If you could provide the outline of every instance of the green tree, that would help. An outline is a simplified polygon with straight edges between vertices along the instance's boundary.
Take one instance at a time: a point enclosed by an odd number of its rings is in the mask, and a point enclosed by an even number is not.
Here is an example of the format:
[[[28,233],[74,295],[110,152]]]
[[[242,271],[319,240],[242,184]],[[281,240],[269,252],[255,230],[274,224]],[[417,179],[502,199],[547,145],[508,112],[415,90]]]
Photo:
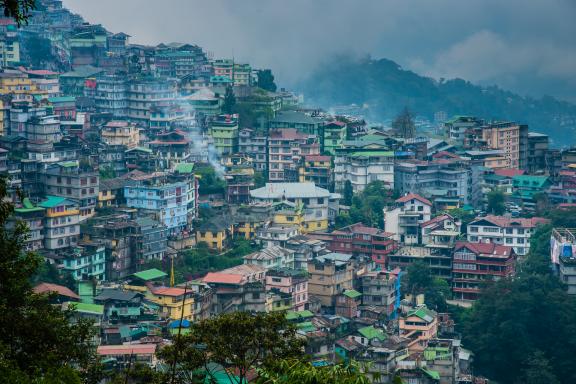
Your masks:
[[[442,312],[447,310],[446,300],[450,298],[450,287],[447,281],[441,278],[432,276],[430,267],[422,261],[418,261],[413,263],[407,268],[406,275],[403,280],[404,286],[404,292],[414,295],[424,294],[425,302],[429,308]]]
[[[210,363],[215,363],[225,368],[224,372],[229,378],[231,382],[240,384],[247,383],[247,375],[250,370],[258,368],[265,369],[274,365],[278,359],[291,358],[297,358],[303,354],[303,340],[297,336],[295,327],[289,324],[282,312],[252,314],[245,312],[233,312],[197,322],[191,325],[189,333],[184,336],[176,337],[172,345],[164,348],[160,354],[176,375],[181,383],[191,383],[198,379],[192,375],[202,369],[210,379],[214,379],[209,367]],[[236,378],[230,373],[229,368],[235,370]]]
[[[225,91],[224,100],[222,108],[222,112],[225,114],[232,114],[236,112],[236,98],[234,94],[233,88],[230,86],[228,86]]]
[[[50,305],[50,297],[46,295],[38,295],[33,292],[31,281],[41,262],[41,258],[30,252],[22,251],[28,230],[23,222],[18,222],[13,226],[7,227],[7,223],[13,213],[14,207],[12,203],[6,200],[7,194],[5,179],[0,179],[0,253],[0,329],[0,377],[9,382],[68,382],[73,383],[78,382],[81,374],[85,375],[92,371],[88,369],[94,361],[94,350],[91,345],[93,330],[91,323],[84,320],[71,323],[72,311],[62,311],[60,307]],[[77,366],[81,371],[75,371]]]
[[[495,215],[501,215],[505,213],[505,207],[506,197],[504,193],[501,189],[496,188],[487,193],[487,211]]]
[[[99,169],[99,175],[102,180],[115,178],[117,176],[115,171],[112,166],[104,166]]]
[[[401,113],[395,119],[392,124],[392,128],[399,134],[404,138],[407,139],[415,137],[416,131],[414,120],[412,115],[406,106]]]
[[[331,384],[335,383],[344,384],[367,384],[373,382],[367,372],[367,367],[362,366],[354,361],[349,364],[338,364],[322,367],[315,367],[311,363],[295,359],[281,359],[276,361],[270,366],[258,369],[259,376],[255,382],[258,384]]]
[[[258,87],[271,92],[275,92],[277,89],[277,87],[274,81],[275,79],[273,74],[271,70],[270,69],[267,69],[263,70],[259,70],[257,73],[257,87]]]
[[[352,204],[353,195],[354,196],[352,184],[350,180],[346,180],[344,186],[343,190],[343,194],[344,204],[348,206]]]
[[[32,10],[36,9],[36,0],[0,0],[0,8],[2,8],[5,17],[12,18],[17,22],[20,27],[23,24],[27,24],[29,18]]]
[[[254,176],[254,188],[260,188],[265,186],[266,182],[266,176],[264,172],[265,171],[255,171]]]

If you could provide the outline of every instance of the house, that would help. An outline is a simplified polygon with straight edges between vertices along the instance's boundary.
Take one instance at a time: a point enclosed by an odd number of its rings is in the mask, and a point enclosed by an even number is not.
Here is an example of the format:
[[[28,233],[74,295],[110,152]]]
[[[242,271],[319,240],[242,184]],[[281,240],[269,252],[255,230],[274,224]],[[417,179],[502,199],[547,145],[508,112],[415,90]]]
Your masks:
[[[316,135],[299,132],[295,129],[291,128],[286,129],[272,130],[269,132],[268,145],[268,179],[273,182],[295,182],[299,180],[300,169],[303,159],[308,155],[320,155],[320,144]]]
[[[104,289],[94,298],[94,302],[103,306],[104,310],[104,318],[113,323],[125,323],[134,322],[140,319],[144,312],[144,294],[139,292],[130,291],[118,289]]]
[[[333,176],[331,161],[331,156],[323,155],[307,155],[303,157],[303,162],[299,170],[299,182],[311,182],[321,188],[331,190],[332,186]]]
[[[354,289],[347,289],[340,294],[336,298],[335,311],[336,315],[345,317],[350,318],[358,317],[359,313],[358,308],[362,301],[362,294]]]
[[[328,229],[329,213],[329,200],[331,195],[329,191],[318,187],[311,183],[266,183],[265,187],[260,188],[250,191],[252,200],[258,202],[268,202],[275,203],[285,201],[303,207],[304,211],[303,220],[303,232],[311,232],[322,231]]]
[[[469,223],[467,227],[467,241],[474,243],[484,243],[488,242],[501,245],[512,247],[517,255],[522,256],[527,255],[530,247],[530,239],[535,230],[538,225],[549,223],[549,220],[541,217],[525,218],[514,218],[503,216],[488,215],[476,219]]]
[[[323,131],[322,152],[327,154],[334,155],[337,148],[342,148],[346,139],[347,133],[347,126],[345,122],[336,120],[324,123]]]
[[[371,345],[376,346],[383,342],[387,339],[387,335],[382,329],[376,328],[372,325],[364,327],[358,329],[357,334],[353,335],[353,337],[356,341],[361,343],[362,345],[367,346]]]
[[[214,141],[214,147],[216,151],[220,156],[228,154],[233,154],[238,152],[239,143],[238,114],[233,115],[220,115],[212,120],[210,123],[209,133]]]
[[[421,242],[423,245],[436,246],[443,246],[450,247],[454,245],[455,240],[460,234],[461,222],[448,214],[442,214],[420,224],[421,234]]]
[[[415,342],[408,348],[412,350],[423,351],[428,340],[436,337],[438,326],[437,313],[429,309],[424,305],[422,305],[409,311],[406,315],[401,316],[399,320],[399,327],[400,335],[413,339]]]
[[[319,299],[323,308],[330,309],[334,308],[336,303],[336,297],[341,293],[348,289],[352,289],[353,273],[352,255],[339,253],[331,253],[317,257],[308,264],[309,281],[308,286],[310,296],[314,296]]]
[[[306,309],[308,301],[308,278],[305,271],[283,268],[273,268],[266,271],[266,291],[270,291],[274,290],[286,293],[292,295],[292,306],[291,310],[298,312]]]
[[[80,234],[79,218],[80,214],[79,208],[77,203],[63,197],[55,196],[47,196],[46,200],[39,203],[38,206],[46,210],[44,222],[44,248],[48,250],[54,250],[69,247],[77,244]]]
[[[400,288],[401,272],[398,267],[392,271],[386,270],[369,271],[362,273],[358,273],[358,288],[362,294],[362,305],[366,306],[370,306],[382,311],[383,315],[394,318],[399,307],[400,303]]]
[[[159,306],[159,316],[172,320],[187,319],[185,320],[193,321],[194,309],[194,293],[188,289],[177,287],[155,287],[150,289],[147,295],[148,299]]]
[[[40,283],[33,288],[34,293],[39,294],[47,294],[51,295],[54,294],[54,298],[51,303],[58,304],[70,301],[79,301],[80,297],[74,292],[68,288],[64,286],[56,284],[48,283]]]
[[[112,360],[119,369],[123,369],[132,365],[134,360],[151,367],[155,367],[158,361],[156,356],[157,344],[151,343],[143,343],[139,344],[111,345],[101,345],[97,347],[97,355],[103,360],[110,361]]]
[[[101,129],[100,133],[102,142],[106,143],[108,145],[122,145],[131,148],[138,146],[140,141],[140,137],[139,130],[136,125],[125,121],[112,120],[105,124]]]
[[[512,178],[513,188],[513,192],[510,199],[527,210],[534,210],[536,205],[535,195],[547,193],[552,184],[548,176],[517,175]]]
[[[430,221],[431,217],[432,203],[431,201],[415,193],[409,193],[396,200],[396,206],[384,209],[384,217],[385,231],[394,234],[394,240],[407,245],[414,244],[421,244],[420,224]]]
[[[484,283],[513,276],[515,272],[516,254],[513,248],[509,246],[500,245],[493,243],[480,243],[458,242],[454,248],[452,272],[452,290],[454,294],[454,298],[458,300],[476,300]]]
[[[22,206],[14,209],[14,218],[22,221],[27,224],[28,231],[28,235],[24,242],[24,249],[31,251],[35,251],[44,248],[44,233],[45,235],[44,226],[45,209],[39,206],[35,206],[27,197],[22,200]]]
[[[57,256],[61,268],[72,276],[76,281],[93,279],[101,281],[105,280],[106,273],[105,246],[103,242],[99,241],[92,241],[83,239],[78,242],[76,246],[71,246],[57,251]],[[50,255],[45,256],[50,258]]]
[[[233,224],[228,217],[215,217],[200,225],[196,230],[196,239],[197,243],[203,242],[207,244],[210,249],[221,251],[226,249],[233,233]]]
[[[244,261],[244,264],[252,264],[261,266],[268,270],[269,269],[283,268],[290,269],[294,269],[294,251],[289,249],[283,248],[279,246],[269,246],[260,251],[254,252],[243,257]]]
[[[337,150],[334,159],[334,169],[335,191],[342,192],[347,181],[351,182],[354,193],[360,193],[370,182],[377,181],[381,182],[390,189],[394,189],[394,152],[389,150],[388,147],[382,149],[363,150],[353,151],[341,151]]]

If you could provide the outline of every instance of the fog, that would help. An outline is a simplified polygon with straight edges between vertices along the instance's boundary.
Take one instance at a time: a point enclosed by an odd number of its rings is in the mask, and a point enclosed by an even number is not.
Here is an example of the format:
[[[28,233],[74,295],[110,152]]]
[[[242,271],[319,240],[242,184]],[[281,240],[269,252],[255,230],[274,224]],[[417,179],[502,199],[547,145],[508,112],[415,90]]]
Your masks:
[[[160,2],[151,0],[64,0],[65,6],[80,14],[89,22],[102,24],[111,31],[130,33],[132,42],[147,44],[177,41],[198,44],[216,57],[232,57],[239,61],[249,61],[254,67],[272,67],[280,84],[289,86],[305,77],[332,54],[346,52],[359,55],[369,54],[374,58],[384,57],[395,61],[404,67],[428,76],[450,78],[459,77],[481,84],[494,84],[524,94],[539,96],[547,94],[576,102],[576,2],[572,0],[292,0],[165,0]]]

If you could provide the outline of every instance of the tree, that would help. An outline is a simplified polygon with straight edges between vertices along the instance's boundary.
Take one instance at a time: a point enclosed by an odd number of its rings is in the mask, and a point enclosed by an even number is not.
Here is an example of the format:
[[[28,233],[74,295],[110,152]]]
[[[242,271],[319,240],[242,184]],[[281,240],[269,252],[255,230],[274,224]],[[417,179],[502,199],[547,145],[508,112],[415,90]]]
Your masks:
[[[271,366],[258,369],[259,376],[256,381],[257,384],[330,384],[334,383],[345,384],[367,384],[372,382],[366,372],[368,369],[353,361],[349,364],[338,364],[322,367],[315,367],[311,363],[302,361],[297,359],[282,359],[274,362]]]
[[[349,214],[350,218],[353,223],[360,222],[364,223],[365,225],[383,228],[383,210],[386,205],[393,196],[393,191],[387,188],[383,182],[379,181],[375,181],[368,184],[361,193],[353,196]]]
[[[551,204],[547,193],[537,193],[533,195],[533,199],[535,203],[535,212],[537,216],[545,216],[549,213],[552,206]]]
[[[490,191],[487,195],[487,211],[495,215],[502,215],[506,210],[505,205],[506,197],[504,193],[501,189],[496,188]]]
[[[0,8],[3,8],[4,17],[13,18],[17,23],[19,27],[27,22],[32,10],[36,9],[36,0],[0,0]]]
[[[350,180],[346,180],[344,185],[343,194],[344,204],[348,206],[352,204],[353,195],[354,195],[353,191],[353,187],[351,182]]]
[[[91,323],[84,320],[78,320],[72,325],[70,321],[73,311],[64,311],[50,303],[50,296],[34,294],[31,281],[41,262],[41,258],[33,253],[22,250],[28,231],[23,221],[7,227],[7,223],[13,213],[14,207],[12,203],[6,200],[7,194],[6,181],[0,178],[0,256],[0,330],[0,378],[14,382],[79,382],[80,376],[88,374],[94,361],[94,351],[91,345],[93,330]],[[80,371],[76,371],[76,367],[80,367]]]
[[[224,97],[224,101],[223,103],[222,110],[224,114],[232,114],[236,112],[236,98],[234,94],[233,89],[230,85],[226,89]]]
[[[270,69],[266,69],[264,70],[259,70],[257,73],[257,87],[258,87],[271,92],[275,92],[277,89],[277,87],[274,81],[274,76],[271,70]]]
[[[247,383],[247,376],[251,369],[273,367],[278,359],[289,358],[297,358],[303,354],[303,340],[297,336],[295,327],[287,322],[284,312],[262,313],[252,314],[245,312],[234,312],[220,315],[216,317],[199,321],[191,325],[189,334],[182,336],[177,336],[172,345],[161,350],[160,355],[173,370],[173,374],[183,383],[192,383],[194,379],[193,374],[201,369],[209,376],[214,375],[209,367],[209,363],[215,363],[225,368],[224,372],[231,382],[240,384]],[[236,378],[234,376],[229,370],[234,370]]]
[[[392,124],[392,128],[404,138],[407,139],[415,137],[415,133],[416,133],[414,120],[410,112],[406,106],[403,111],[396,117]]]
[[[450,297],[450,287],[447,281],[444,279],[432,276],[430,267],[422,261],[418,261],[411,264],[407,269],[406,277],[403,279],[405,292],[414,295],[424,294],[425,304],[430,308],[442,312],[447,310],[446,300]]]
[[[266,182],[266,176],[264,172],[265,171],[255,171],[254,176],[254,188],[260,188],[265,186]]]
[[[99,169],[99,175],[101,180],[111,179],[117,177],[116,172],[112,166],[104,166]]]

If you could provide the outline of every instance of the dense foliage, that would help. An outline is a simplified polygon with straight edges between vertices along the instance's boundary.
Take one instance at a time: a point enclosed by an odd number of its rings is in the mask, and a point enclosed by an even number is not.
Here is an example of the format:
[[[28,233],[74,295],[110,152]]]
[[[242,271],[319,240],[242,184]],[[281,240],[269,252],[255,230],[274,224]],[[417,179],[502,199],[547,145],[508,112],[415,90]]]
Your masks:
[[[37,1],[35,0],[0,0],[0,7],[3,11],[4,17],[12,18],[20,25],[27,23],[27,22],[32,10],[36,9]]]
[[[271,92],[275,92],[277,88],[277,87],[274,80],[275,80],[274,76],[271,70],[269,69],[265,69],[263,70],[259,70],[257,73],[257,87],[258,87]]]
[[[420,261],[411,264],[408,268],[406,276],[402,281],[403,285],[402,289],[404,294],[408,294],[415,295],[424,294],[425,304],[431,309],[441,312],[445,312],[448,309],[446,301],[451,295],[450,287],[447,281],[441,278],[432,276],[428,265]]]
[[[300,87],[309,99],[326,107],[345,104],[365,105],[369,107],[365,111],[371,119],[392,119],[406,106],[417,114],[432,119],[435,112],[444,111],[451,115],[474,115],[487,119],[508,119],[528,123],[533,130],[549,134],[563,144],[568,144],[567,140],[576,141],[575,126],[565,126],[567,120],[573,120],[576,115],[576,106],[547,96],[537,99],[517,95],[494,86],[488,87],[480,87],[461,79],[443,80],[438,81],[401,68],[398,64],[390,60],[366,58],[359,60],[349,56],[342,55],[331,57],[307,78]]]
[[[503,191],[499,189],[495,189],[487,193],[487,212],[496,215],[501,215],[505,213],[506,209],[505,205],[506,197]]]
[[[386,205],[394,200],[394,192],[388,188],[380,181],[375,181],[368,184],[362,192],[353,196],[349,212],[340,214],[336,219],[336,227],[340,228],[354,223],[361,222],[369,226],[383,228],[383,210]],[[346,191],[346,186],[345,184],[344,199],[347,204],[346,199],[350,199],[350,190]]]
[[[553,224],[540,226],[532,236],[530,252],[525,261],[519,265],[519,271],[514,279],[506,279],[487,286],[471,311],[465,315],[460,314],[465,345],[475,352],[475,364],[477,371],[499,382],[508,383],[576,383],[576,372],[573,368],[573,352],[576,348],[576,298],[567,294],[564,287],[557,277],[551,274],[549,258],[551,229],[556,226],[569,227],[576,227],[576,211],[563,211],[557,210],[548,214]]]
[[[24,223],[20,222],[6,226],[13,213],[14,208],[13,204],[5,200],[7,193],[5,180],[0,178],[0,255],[0,331],[0,375],[2,382],[11,383],[79,383],[82,375],[86,376],[93,372],[88,368],[92,366],[94,350],[91,345],[93,330],[91,324],[81,319],[73,324],[69,321],[73,315],[72,311],[62,311],[60,307],[51,305],[50,296],[34,294],[30,281],[43,261],[35,254],[23,251],[23,245],[27,235],[27,229]]]

